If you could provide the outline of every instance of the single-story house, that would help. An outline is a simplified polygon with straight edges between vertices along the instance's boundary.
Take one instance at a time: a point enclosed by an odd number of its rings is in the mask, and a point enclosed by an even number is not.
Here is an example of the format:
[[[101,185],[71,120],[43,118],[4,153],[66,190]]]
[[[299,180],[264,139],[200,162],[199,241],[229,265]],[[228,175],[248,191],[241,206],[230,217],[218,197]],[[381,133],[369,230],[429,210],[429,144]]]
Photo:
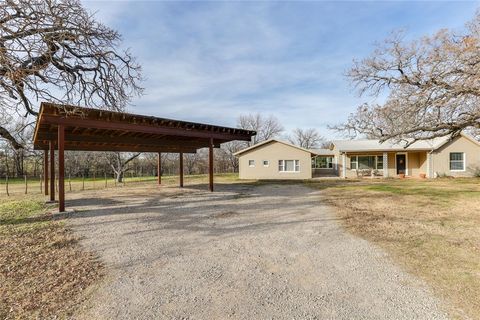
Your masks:
[[[314,177],[331,176],[345,178],[354,178],[362,176],[394,177],[401,176],[434,178],[442,175],[453,176],[473,176],[480,171],[480,142],[469,135],[462,133],[455,137],[445,137],[415,142],[407,147],[400,143],[387,142],[381,143],[377,140],[334,140],[329,149],[305,149],[277,139],[268,140],[239,151],[235,154],[239,159],[239,175],[241,179],[309,179]]]

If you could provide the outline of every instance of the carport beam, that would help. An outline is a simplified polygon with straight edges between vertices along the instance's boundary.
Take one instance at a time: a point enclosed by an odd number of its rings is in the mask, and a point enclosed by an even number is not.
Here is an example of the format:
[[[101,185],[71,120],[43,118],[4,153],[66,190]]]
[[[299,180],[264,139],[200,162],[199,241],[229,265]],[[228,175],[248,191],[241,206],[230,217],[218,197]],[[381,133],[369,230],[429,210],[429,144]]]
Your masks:
[[[181,151],[179,154],[179,169],[180,187],[182,187],[183,189],[184,183],[184,173],[183,158],[183,154]]]
[[[49,182],[48,176],[49,172],[48,168],[49,164],[48,154],[48,150],[44,150],[44,165],[43,163],[44,173],[44,193],[47,197],[49,193],[48,188],[48,180]]]
[[[50,169],[50,201],[55,201],[55,148],[54,141],[50,139],[49,143]]]
[[[161,152],[158,153],[157,162],[157,169],[158,181],[158,185],[161,185]]]
[[[214,191],[213,178],[213,171],[214,173],[213,166],[214,165],[213,158],[213,139],[210,139],[209,152],[209,189],[212,193]]]
[[[65,134],[64,125],[59,125],[58,128],[58,167],[59,199],[59,212],[65,212],[65,196],[64,173],[64,156]]]

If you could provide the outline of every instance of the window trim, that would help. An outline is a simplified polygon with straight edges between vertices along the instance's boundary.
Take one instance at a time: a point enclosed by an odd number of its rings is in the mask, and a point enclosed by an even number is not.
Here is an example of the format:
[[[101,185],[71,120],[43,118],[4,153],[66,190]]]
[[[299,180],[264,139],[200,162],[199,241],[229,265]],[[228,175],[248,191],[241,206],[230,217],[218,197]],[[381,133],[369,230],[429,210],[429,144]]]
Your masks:
[[[278,160],[278,172],[281,173],[297,173],[301,172],[300,169],[300,162],[299,160],[291,159],[280,159],[282,160]],[[293,166],[294,170],[293,171],[289,171],[285,170],[286,168],[285,161],[293,161]],[[284,170],[280,170],[281,167]],[[297,168],[298,166],[298,170],[296,170]]]
[[[252,168],[255,167],[255,160],[248,160],[248,166]],[[253,164],[251,164],[252,161]]]
[[[318,155],[312,158],[315,160],[313,160],[314,164],[312,167],[312,169],[319,170],[332,170],[334,169],[335,161],[335,156],[331,155]],[[329,158],[331,158],[331,163],[330,161],[331,167],[322,168],[316,166],[316,159],[320,157]],[[327,162],[327,166],[329,164],[328,160]]]
[[[449,152],[449,171],[454,172],[465,172],[466,170],[466,153],[464,152]],[[450,159],[452,153],[462,154],[463,156],[462,155],[463,160],[452,160],[457,163],[461,161],[463,164],[463,169],[451,169],[451,164],[452,162],[451,157]]]
[[[374,168],[370,168],[369,170],[373,170],[382,171],[385,169],[378,169],[378,158],[381,158],[383,162],[383,155],[379,155],[363,154],[359,154],[357,155],[351,155],[350,158],[350,169],[351,171],[364,170],[362,169],[358,169],[358,157],[374,157],[375,159],[375,166]],[[352,162],[356,163],[356,168],[354,169],[352,169]],[[353,158],[357,159],[355,160],[357,161],[352,161]],[[385,164],[383,164],[383,167],[385,167]],[[408,160],[407,163],[408,165]]]

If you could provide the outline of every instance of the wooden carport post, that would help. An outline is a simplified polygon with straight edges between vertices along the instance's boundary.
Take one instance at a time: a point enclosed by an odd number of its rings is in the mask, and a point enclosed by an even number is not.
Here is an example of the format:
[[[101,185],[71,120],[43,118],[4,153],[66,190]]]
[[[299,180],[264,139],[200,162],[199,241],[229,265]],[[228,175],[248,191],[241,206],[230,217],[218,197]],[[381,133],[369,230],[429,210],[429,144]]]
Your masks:
[[[65,139],[64,126],[59,124],[58,129],[58,167],[59,199],[59,212],[65,212],[65,197],[64,174],[64,145]]]
[[[50,201],[55,201],[55,149],[54,142],[52,139],[49,143],[50,169]]]
[[[48,168],[49,164],[48,157],[48,150],[44,150],[44,165],[43,163],[44,171],[44,178],[43,176],[44,182],[44,194],[47,195],[49,194],[48,189],[48,176],[49,172]]]
[[[214,166],[213,157],[213,138],[210,139],[209,150],[209,189],[212,193],[214,191],[213,178],[213,164]]]
[[[161,185],[161,152],[158,152],[157,165],[158,182],[158,185]]]
[[[179,169],[180,187],[184,188],[184,174],[183,157],[183,152],[180,152],[179,155]]]

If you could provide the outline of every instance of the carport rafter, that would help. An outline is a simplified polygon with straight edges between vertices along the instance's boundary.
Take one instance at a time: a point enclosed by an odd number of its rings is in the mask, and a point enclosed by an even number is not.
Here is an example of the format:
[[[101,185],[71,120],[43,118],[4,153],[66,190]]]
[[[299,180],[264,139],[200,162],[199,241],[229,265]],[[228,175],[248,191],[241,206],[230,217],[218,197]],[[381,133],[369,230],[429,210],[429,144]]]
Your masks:
[[[218,148],[221,143],[236,140],[250,141],[251,137],[255,135],[254,131],[219,126],[117,112],[48,103],[42,103],[35,128],[34,139],[34,148],[45,152],[44,162],[45,168],[44,178],[45,182],[45,193],[48,194],[48,173],[50,173],[50,200],[55,201],[55,150],[58,150],[59,174],[59,210],[63,212],[65,208],[64,167],[64,150],[91,151],[146,152],[158,153],[158,183],[161,184],[161,152],[180,153],[180,186],[183,186],[183,153],[194,153],[201,148],[209,148],[209,190],[213,192],[213,148]],[[50,157],[50,170],[48,170],[48,161]]]

